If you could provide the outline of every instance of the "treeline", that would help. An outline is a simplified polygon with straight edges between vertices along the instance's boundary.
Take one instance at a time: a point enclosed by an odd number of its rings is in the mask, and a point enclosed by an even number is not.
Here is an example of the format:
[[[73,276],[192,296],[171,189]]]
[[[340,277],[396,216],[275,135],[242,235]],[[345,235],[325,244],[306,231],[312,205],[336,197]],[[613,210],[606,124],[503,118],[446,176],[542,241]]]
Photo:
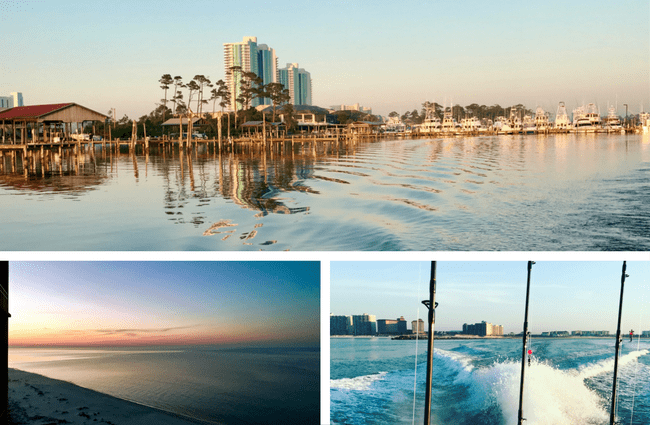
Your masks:
[[[520,104],[504,108],[497,104],[492,106],[481,105],[474,103],[464,107],[460,105],[455,105],[451,108],[452,116],[459,121],[463,118],[468,117],[476,117],[479,119],[489,119],[493,121],[499,116],[509,117],[512,109],[523,116],[526,115],[533,115],[533,111]],[[418,112],[417,108],[412,111],[407,111],[401,115],[395,111],[390,112],[388,117],[399,117],[401,121],[407,124],[422,124],[426,118],[427,110],[431,110],[433,114],[442,120],[445,110],[450,112],[450,107],[445,108],[438,103],[426,101],[422,105],[422,109]]]

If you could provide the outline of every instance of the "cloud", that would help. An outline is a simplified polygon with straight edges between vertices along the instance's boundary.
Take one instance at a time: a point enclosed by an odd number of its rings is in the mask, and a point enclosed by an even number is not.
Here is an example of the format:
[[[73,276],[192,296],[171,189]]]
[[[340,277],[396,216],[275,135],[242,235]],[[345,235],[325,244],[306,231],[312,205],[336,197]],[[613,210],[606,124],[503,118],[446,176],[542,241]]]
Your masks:
[[[197,327],[201,325],[196,325],[180,326],[176,327],[158,328],[137,328],[115,329],[104,329],[82,330],[69,330],[65,333],[71,333],[75,334],[82,333],[94,333],[102,335],[117,335],[136,336],[143,333],[157,333],[155,334],[165,333],[176,330],[187,329]]]

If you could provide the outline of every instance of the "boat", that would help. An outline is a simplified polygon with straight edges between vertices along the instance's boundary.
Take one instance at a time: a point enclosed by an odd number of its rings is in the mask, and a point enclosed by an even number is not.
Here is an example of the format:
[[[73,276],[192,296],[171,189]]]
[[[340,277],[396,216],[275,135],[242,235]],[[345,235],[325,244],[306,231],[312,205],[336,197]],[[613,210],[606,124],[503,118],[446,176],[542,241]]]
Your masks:
[[[547,131],[550,127],[549,118],[547,113],[541,107],[537,107],[535,115],[535,127],[537,133],[543,133]]]
[[[568,131],[571,127],[571,122],[567,114],[565,104],[564,102],[559,102],[558,108],[556,114],[554,125],[554,129],[557,131]]]
[[[573,130],[577,132],[582,132],[586,133],[591,132],[595,132],[595,129],[592,125],[591,120],[587,116],[584,106],[580,106],[573,110]]]
[[[441,121],[439,117],[435,115],[435,111],[432,107],[426,108],[426,113],[424,122],[420,125],[419,130],[420,133],[430,134],[439,133],[441,130]]]
[[[615,107],[611,105],[608,109],[608,114],[604,121],[603,127],[608,133],[623,132],[624,130],[620,118],[617,116]]]
[[[522,126],[524,135],[525,134],[535,134],[536,130],[536,123],[532,116],[528,115],[525,115],[524,117]]]
[[[589,103],[586,108],[586,118],[588,118],[591,125],[595,132],[600,132],[602,129],[602,122],[598,108],[595,104]]]
[[[441,131],[445,134],[452,135],[457,133],[457,127],[455,119],[452,116],[451,107],[449,111],[445,110],[441,127]]]

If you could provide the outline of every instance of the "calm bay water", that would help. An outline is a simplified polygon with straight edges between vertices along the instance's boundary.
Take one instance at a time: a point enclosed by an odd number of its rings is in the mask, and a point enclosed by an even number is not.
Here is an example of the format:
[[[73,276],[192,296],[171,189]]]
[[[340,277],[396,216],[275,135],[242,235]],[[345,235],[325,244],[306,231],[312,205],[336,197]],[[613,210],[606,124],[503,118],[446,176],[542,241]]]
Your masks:
[[[387,338],[332,338],[330,375],[331,421],[335,424],[376,424],[380,425],[422,423],[424,415],[424,400],[426,384],[426,341],[393,341]],[[513,425],[517,423],[521,366],[521,339],[505,339],[501,340],[435,340],[432,394],[432,424],[484,425]],[[614,339],[533,339],[530,346],[533,351],[531,366],[527,368],[523,410],[526,423],[532,425],[604,425],[609,423],[614,359]],[[624,342],[619,363],[618,414],[619,424],[650,424],[650,341],[635,339],[632,343]]]
[[[23,370],[66,381],[113,396],[211,423],[234,424],[319,423],[320,406],[320,348],[235,348],[227,349],[204,346],[183,347],[123,348],[98,349],[94,348],[9,348],[9,367]]]
[[[554,135],[546,136],[508,136],[374,141],[339,147],[329,144],[284,146],[284,150],[220,153],[201,147],[190,155],[152,149],[150,155],[109,154],[97,146],[93,152],[37,155],[28,161],[6,155],[0,161],[0,215],[9,218],[0,222],[0,250],[344,250],[595,250],[650,250],[650,141],[647,135]]]

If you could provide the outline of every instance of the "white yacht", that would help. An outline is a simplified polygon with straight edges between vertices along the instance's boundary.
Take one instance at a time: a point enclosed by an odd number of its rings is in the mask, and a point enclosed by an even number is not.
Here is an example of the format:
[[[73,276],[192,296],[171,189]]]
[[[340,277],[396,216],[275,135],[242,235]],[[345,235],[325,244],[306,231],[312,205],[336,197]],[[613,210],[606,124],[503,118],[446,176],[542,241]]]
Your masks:
[[[441,122],[440,118],[436,116],[433,108],[427,108],[424,122],[420,125],[419,129],[420,133],[424,133],[428,134],[439,133],[441,130]]]
[[[601,119],[598,108],[594,103],[588,103],[586,110],[586,116],[589,120],[595,132],[602,128],[601,127]]]
[[[565,102],[559,102],[558,108],[556,114],[554,126],[555,129],[561,131],[568,131],[571,127],[571,122],[566,111]]]
[[[523,120],[523,124],[522,126],[524,135],[525,134],[534,134],[536,131],[536,125],[535,121],[532,116],[528,115],[525,115]]]
[[[605,117],[604,127],[609,133],[621,132],[625,131],[619,117],[617,116],[615,107],[611,105],[608,109],[608,114],[606,118]]]
[[[442,132],[448,134],[456,134],[457,130],[456,129],[456,122],[454,118],[453,119],[451,110],[447,111],[447,109],[444,113],[443,119],[441,127]]]
[[[548,114],[541,107],[537,107],[535,115],[535,124],[536,132],[542,133],[548,130],[550,126]]]
[[[595,132],[595,128],[593,127],[591,122],[587,115],[585,108],[582,106],[573,109],[573,129],[578,132]]]

